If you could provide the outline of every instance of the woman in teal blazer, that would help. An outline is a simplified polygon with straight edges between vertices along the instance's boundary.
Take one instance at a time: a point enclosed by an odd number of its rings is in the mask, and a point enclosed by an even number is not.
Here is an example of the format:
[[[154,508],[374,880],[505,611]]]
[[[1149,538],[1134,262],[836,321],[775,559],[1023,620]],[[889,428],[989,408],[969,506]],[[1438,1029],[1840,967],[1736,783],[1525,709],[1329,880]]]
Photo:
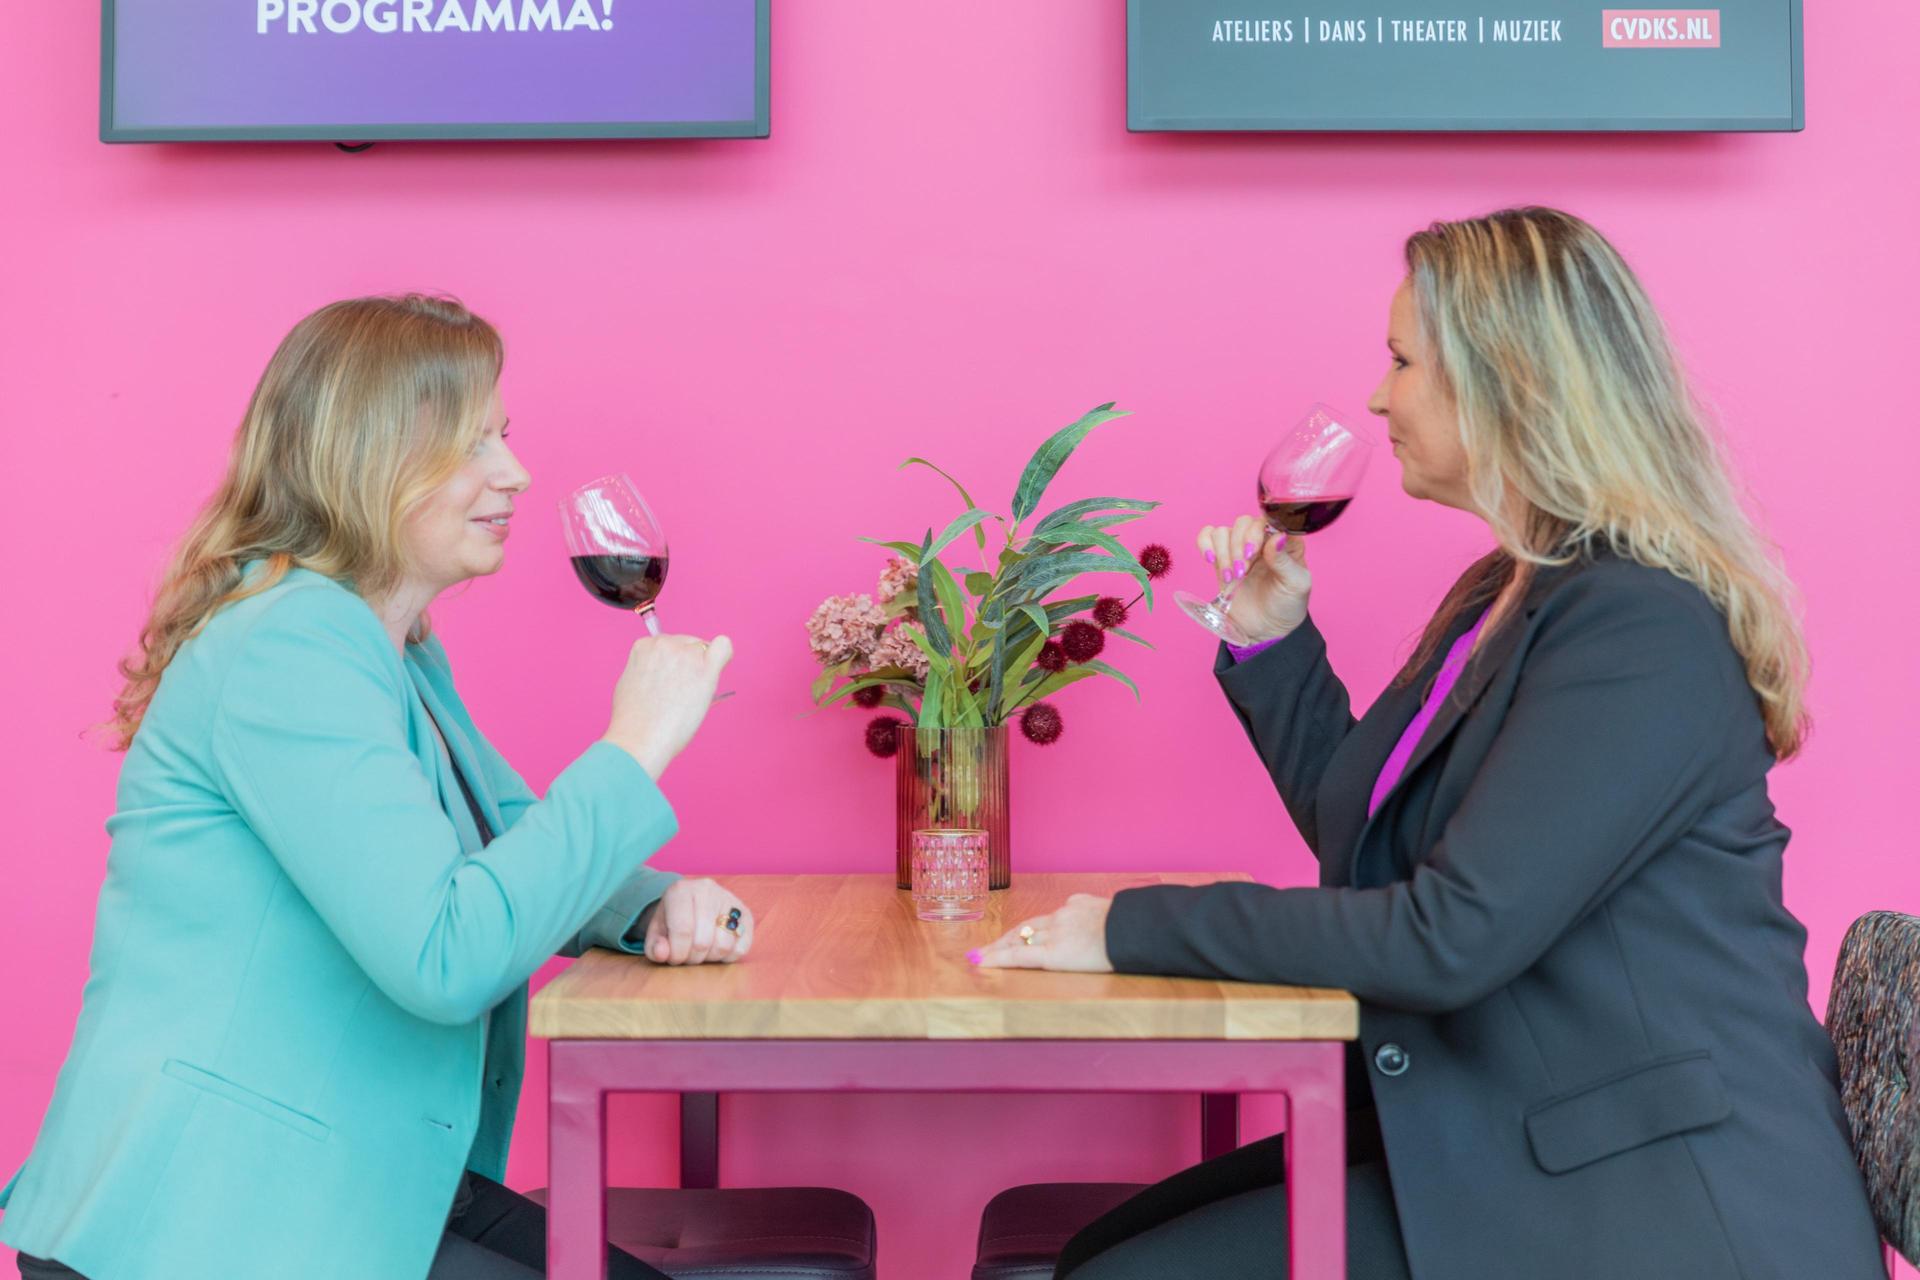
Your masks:
[[[549,957],[600,946],[674,963],[738,960],[751,945],[752,915],[727,890],[645,865],[678,827],[657,780],[700,725],[731,645],[676,636],[638,642],[618,683],[610,727],[537,797],[472,724],[424,611],[440,590],[500,567],[512,505],[529,480],[509,449],[497,389],[502,347],[494,329],[453,301],[411,296],[339,302],[304,319],[274,353],[237,435],[227,478],[183,543],[131,662],[114,726],[126,751],[78,1027],[31,1154],[0,1195],[0,1240],[21,1251],[22,1274],[114,1280],[397,1280],[540,1275],[545,1246],[542,1210],[501,1186],[522,1075],[528,979]],[[620,1253],[613,1276],[661,1274]]]

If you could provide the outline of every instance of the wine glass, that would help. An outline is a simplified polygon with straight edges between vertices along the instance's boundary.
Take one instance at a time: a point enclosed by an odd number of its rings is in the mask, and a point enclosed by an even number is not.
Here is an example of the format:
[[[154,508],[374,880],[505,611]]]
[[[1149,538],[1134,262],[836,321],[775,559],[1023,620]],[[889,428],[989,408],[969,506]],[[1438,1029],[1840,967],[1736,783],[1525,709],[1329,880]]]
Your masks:
[[[1271,450],[1260,466],[1256,492],[1271,533],[1304,535],[1317,532],[1331,525],[1348,507],[1375,449],[1373,440],[1349,426],[1350,419],[1317,401]],[[1230,616],[1231,600],[1239,580],[1229,580],[1211,600],[1182,591],[1175,593],[1176,602],[1189,617],[1232,645],[1244,646],[1254,642]]]
[[[668,575],[669,551],[665,531],[630,478],[622,473],[594,479],[572,491],[558,503],[571,564],[579,581],[596,600],[638,614],[652,637],[663,634],[654,607]],[[731,690],[715,694],[715,702],[732,696]]]
[[[612,607],[630,610],[642,618],[651,636],[661,635],[654,604],[665,583],[670,558],[665,532],[629,477],[620,474],[601,477],[576,488],[559,502],[567,547],[576,576],[591,595]]]

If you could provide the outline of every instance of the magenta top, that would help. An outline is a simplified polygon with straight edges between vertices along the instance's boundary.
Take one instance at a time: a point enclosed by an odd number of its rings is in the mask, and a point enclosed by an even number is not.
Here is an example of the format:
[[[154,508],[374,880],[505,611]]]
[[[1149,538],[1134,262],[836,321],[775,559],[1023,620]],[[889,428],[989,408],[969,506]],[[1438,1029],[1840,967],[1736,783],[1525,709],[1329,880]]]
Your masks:
[[[1408,725],[1385,762],[1372,790],[1368,808],[1368,818],[1372,816],[1400,778],[1425,731],[1435,717],[1463,671],[1474,642],[1486,622],[1489,609],[1451,646],[1437,674],[1432,688],[1417,714]],[[1282,637],[1247,646],[1227,645],[1237,664],[1278,643]]]
[[[1463,671],[1476,638],[1486,622],[1487,612],[1483,613],[1471,628],[1457,639],[1450,648],[1435,679],[1432,689],[1418,712],[1406,728],[1385,762],[1373,788],[1367,815],[1371,818],[1401,776],[1425,731],[1435,717]]]

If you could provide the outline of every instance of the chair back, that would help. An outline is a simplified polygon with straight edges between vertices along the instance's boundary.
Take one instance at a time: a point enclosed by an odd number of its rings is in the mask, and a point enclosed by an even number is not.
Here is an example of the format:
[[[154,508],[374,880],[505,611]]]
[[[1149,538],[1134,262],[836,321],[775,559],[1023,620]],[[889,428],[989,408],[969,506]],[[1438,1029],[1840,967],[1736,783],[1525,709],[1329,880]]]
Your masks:
[[[1865,1177],[1870,1203],[1884,1240],[1910,1262],[1920,1265],[1920,918],[1893,912],[1872,912],[1855,921],[1842,943],[1828,1010],[1827,1028],[1837,1051],[1843,1105],[1848,1118],[1854,1152]]]

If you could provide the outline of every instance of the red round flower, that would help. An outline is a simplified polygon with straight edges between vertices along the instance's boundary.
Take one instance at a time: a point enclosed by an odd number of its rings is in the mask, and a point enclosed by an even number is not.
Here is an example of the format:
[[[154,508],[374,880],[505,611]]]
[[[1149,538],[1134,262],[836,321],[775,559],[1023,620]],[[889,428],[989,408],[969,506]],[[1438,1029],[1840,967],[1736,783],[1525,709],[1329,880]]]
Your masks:
[[[1035,665],[1050,673],[1056,673],[1065,669],[1069,661],[1066,651],[1058,640],[1049,640],[1044,643],[1035,660]]]
[[[851,696],[851,701],[861,708],[870,709],[878,706],[885,698],[887,691],[886,685],[877,684],[855,690]]]
[[[1150,579],[1158,579],[1164,577],[1172,569],[1172,557],[1167,548],[1159,544],[1150,544],[1141,550],[1137,558]]]
[[[1021,718],[1021,729],[1026,738],[1038,745],[1048,745],[1058,740],[1063,730],[1062,718],[1056,707],[1044,702],[1037,702],[1027,708]]]
[[[873,718],[865,728],[865,744],[868,751],[878,758],[891,758],[897,753],[899,746],[897,730],[906,723],[896,716],[882,715]]]
[[[1083,620],[1075,620],[1067,624],[1062,633],[1060,642],[1068,658],[1075,663],[1084,663],[1096,657],[1103,651],[1106,635],[1100,627]]]
[[[1092,616],[1097,625],[1104,629],[1125,625],[1129,615],[1125,602],[1118,597],[1107,596],[1099,598],[1092,610]]]

